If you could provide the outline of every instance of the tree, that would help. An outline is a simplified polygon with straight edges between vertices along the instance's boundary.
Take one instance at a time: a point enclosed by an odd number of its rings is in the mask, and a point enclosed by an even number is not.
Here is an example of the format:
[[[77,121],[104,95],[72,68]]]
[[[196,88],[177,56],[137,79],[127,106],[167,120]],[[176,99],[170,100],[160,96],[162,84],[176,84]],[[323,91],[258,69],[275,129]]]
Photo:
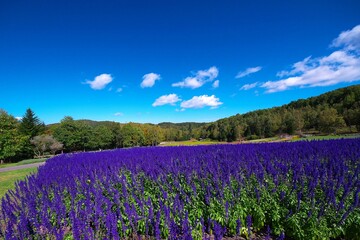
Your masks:
[[[87,141],[87,136],[84,135],[85,131],[85,127],[75,121],[72,117],[66,116],[61,121],[59,126],[54,129],[54,131],[53,135],[56,139],[64,144],[64,148],[68,151],[72,151],[83,150],[85,142]]]
[[[296,128],[296,121],[294,115],[290,112],[286,110],[285,113],[285,115],[283,121],[283,127],[282,129],[285,133],[292,134],[295,132]]]
[[[113,132],[108,128],[104,126],[97,126],[91,131],[92,133],[90,136],[91,148],[94,149],[106,149],[110,148],[114,137],[113,134]]]
[[[9,115],[4,111],[0,109],[0,162],[10,162],[16,160],[21,159],[23,150],[28,142],[28,136],[25,136],[19,133],[18,126],[18,122],[13,116]]]
[[[293,110],[293,114],[295,123],[295,129],[300,132],[302,132],[302,130],[304,127],[304,119],[303,115],[302,110],[296,109],[298,110]]]
[[[141,129],[134,124],[132,123],[128,123],[123,126],[120,131],[121,139],[121,146],[123,147],[127,147],[142,146],[144,143],[144,135]]]
[[[163,139],[164,138],[162,129],[158,126],[156,126],[152,124],[144,124],[140,126],[142,130],[144,135],[144,145],[151,146],[155,146],[159,144]]]
[[[53,136],[44,134],[42,135],[36,136],[30,140],[31,144],[35,145],[34,146],[34,152],[37,157],[38,157],[45,156],[43,155],[47,152],[51,152],[53,154],[54,154],[58,151],[62,150],[63,146],[63,144],[57,141]]]
[[[342,117],[338,115],[337,110],[333,108],[326,107],[326,108],[322,110],[319,114],[319,117],[318,122],[320,131],[324,132],[325,133],[335,133],[338,128],[343,127],[345,126],[345,122],[343,118]]]
[[[63,149],[63,144],[59,142],[55,139],[54,140],[54,141],[49,147],[50,152],[54,155],[55,153],[56,155],[56,152],[64,150]]]
[[[44,123],[40,121],[40,120],[30,108],[28,108],[25,113],[20,122],[19,128],[19,132],[24,135],[28,135],[31,139],[32,138],[38,135],[44,131],[45,127]]]

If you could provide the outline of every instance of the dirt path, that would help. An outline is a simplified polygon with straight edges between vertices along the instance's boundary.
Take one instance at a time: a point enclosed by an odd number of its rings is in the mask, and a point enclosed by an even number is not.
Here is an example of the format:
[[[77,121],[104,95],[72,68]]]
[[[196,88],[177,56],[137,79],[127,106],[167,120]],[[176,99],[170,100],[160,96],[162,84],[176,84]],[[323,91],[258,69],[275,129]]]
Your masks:
[[[45,162],[40,162],[41,163],[24,164],[26,165],[15,166],[4,168],[0,168],[0,173],[2,172],[6,172],[16,170],[29,168],[36,167],[40,166],[45,164]]]

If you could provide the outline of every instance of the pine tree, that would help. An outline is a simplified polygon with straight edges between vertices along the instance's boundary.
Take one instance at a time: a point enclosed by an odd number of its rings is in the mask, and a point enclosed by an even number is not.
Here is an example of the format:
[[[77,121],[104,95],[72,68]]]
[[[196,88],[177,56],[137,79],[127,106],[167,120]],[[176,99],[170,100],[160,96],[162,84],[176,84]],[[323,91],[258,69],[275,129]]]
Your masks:
[[[21,120],[19,127],[19,132],[24,135],[30,136],[30,138],[32,138],[36,136],[41,134],[44,131],[45,127],[44,123],[40,121],[40,120],[30,108],[29,107],[26,111],[26,112]]]

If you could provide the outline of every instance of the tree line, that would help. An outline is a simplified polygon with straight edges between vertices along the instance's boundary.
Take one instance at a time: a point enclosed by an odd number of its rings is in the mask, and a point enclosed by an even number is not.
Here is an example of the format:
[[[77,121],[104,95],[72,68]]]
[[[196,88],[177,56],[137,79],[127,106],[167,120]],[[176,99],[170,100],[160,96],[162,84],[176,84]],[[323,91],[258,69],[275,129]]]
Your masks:
[[[301,135],[305,133],[328,134],[346,132],[360,132],[360,85],[357,85],[328,92],[319,96],[306,99],[301,99],[282,106],[268,109],[253,111],[242,115],[238,114],[229,118],[225,118],[201,127],[201,137],[222,141],[235,141],[243,139],[254,139],[268,137],[272,137],[281,134],[292,134],[296,133]]]
[[[0,160],[7,162],[62,152],[88,151],[139,146],[155,146],[164,141],[179,141],[193,139],[208,139],[228,142],[276,136],[280,134],[336,133],[343,132],[360,132],[360,85],[340,89],[307,99],[301,99],[282,106],[240,114],[209,123],[196,123],[192,122],[180,123],[171,123],[167,122],[156,124],[146,124],[130,123],[124,124],[107,121],[100,122],[88,120],[75,120],[69,116],[63,118],[60,123],[46,126],[35,114],[31,109],[27,109],[22,119],[18,120],[0,109]]]
[[[36,157],[43,157],[47,155],[53,155],[57,153],[64,152],[90,151],[108,149],[139,146],[155,146],[165,139],[165,135],[170,136],[161,127],[153,124],[142,124],[132,123],[122,124],[114,122],[98,122],[87,120],[75,120],[69,116],[64,117],[60,123],[47,126],[39,119],[31,109],[27,109],[23,117],[19,120],[9,114],[5,110],[0,110],[0,162],[14,162],[22,159],[26,159]]]

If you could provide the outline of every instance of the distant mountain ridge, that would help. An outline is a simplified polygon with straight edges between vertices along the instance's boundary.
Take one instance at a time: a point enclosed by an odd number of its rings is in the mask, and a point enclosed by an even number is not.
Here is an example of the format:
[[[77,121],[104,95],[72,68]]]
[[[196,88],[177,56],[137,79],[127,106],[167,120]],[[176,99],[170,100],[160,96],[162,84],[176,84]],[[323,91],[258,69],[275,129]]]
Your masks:
[[[327,92],[318,96],[296,100],[281,106],[251,111],[244,114],[238,114],[207,123],[203,122],[184,122],[180,123],[164,122],[148,125],[158,126],[165,130],[182,131],[186,134],[179,134],[191,138],[209,138],[221,141],[232,141],[237,140],[239,136],[248,138],[267,137],[282,133],[287,133],[291,134],[297,131],[307,131],[311,130],[323,132],[331,132],[337,128],[349,127],[350,129],[354,130],[353,126],[358,126],[360,131],[360,85],[355,85]],[[112,121],[97,121],[85,119],[74,120],[94,127],[99,126],[105,126],[109,127],[117,124],[122,125],[126,124]],[[59,123],[46,125],[49,128],[57,127]],[[332,122],[325,121],[332,119]]]

